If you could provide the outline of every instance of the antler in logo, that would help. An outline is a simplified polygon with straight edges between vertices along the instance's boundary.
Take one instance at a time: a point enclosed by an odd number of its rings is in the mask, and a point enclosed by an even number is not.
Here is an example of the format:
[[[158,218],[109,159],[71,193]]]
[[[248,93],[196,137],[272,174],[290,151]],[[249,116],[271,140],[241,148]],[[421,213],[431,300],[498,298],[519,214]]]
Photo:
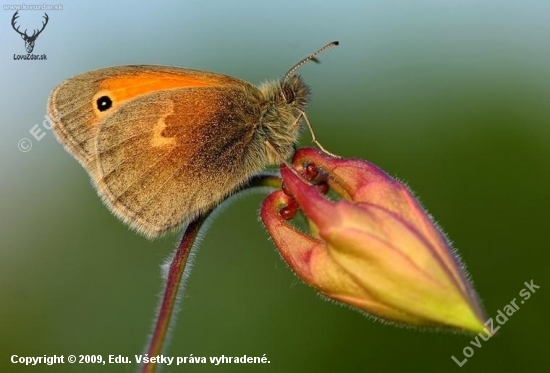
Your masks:
[[[32,53],[33,49],[34,49],[35,41],[41,32],[43,31],[47,24],[49,19],[48,15],[45,13],[44,17],[46,22],[42,22],[43,24],[42,29],[38,31],[39,30],[35,30],[31,36],[27,35],[26,30],[23,33],[19,31],[19,27],[16,28],[15,24],[16,20],[19,16],[17,10],[16,13],[13,15],[11,23],[14,30],[20,34],[22,38],[25,42],[25,47],[28,53]]]

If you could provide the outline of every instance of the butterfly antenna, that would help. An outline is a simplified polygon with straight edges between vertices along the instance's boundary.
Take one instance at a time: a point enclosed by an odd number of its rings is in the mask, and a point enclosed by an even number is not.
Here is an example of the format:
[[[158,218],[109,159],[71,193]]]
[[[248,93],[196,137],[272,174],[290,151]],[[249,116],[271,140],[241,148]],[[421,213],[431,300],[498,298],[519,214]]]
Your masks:
[[[282,81],[284,82],[285,81],[290,77],[302,66],[309,61],[313,60],[314,61],[318,63],[319,61],[316,57],[316,56],[325,51],[335,46],[339,45],[339,41],[334,41],[330,43],[329,43],[322,48],[318,50],[312,54],[306,57],[300,61],[290,68],[284,76]]]

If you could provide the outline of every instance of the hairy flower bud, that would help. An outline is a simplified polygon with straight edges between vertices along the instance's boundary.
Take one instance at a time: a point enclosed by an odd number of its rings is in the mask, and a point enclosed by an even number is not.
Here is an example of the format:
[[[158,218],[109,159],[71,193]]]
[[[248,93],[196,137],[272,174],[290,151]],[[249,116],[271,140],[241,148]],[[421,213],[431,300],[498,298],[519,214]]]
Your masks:
[[[392,178],[372,163],[362,160],[337,158],[310,148],[298,150],[294,158],[294,169],[282,165],[281,172],[285,191],[277,191],[268,196],[262,205],[261,218],[283,258],[301,279],[327,297],[355,307],[377,317],[394,322],[422,326],[443,326],[478,332],[484,329],[484,317],[475,294],[447,239],[406,186]],[[288,221],[299,208],[309,223],[311,234],[304,234]],[[325,195],[327,184],[341,198],[335,202]]]

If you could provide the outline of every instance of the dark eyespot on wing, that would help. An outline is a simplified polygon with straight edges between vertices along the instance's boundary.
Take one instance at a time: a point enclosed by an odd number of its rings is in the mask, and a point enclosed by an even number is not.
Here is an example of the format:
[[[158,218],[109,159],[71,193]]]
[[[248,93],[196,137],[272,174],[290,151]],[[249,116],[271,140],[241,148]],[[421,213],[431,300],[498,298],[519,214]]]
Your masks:
[[[107,110],[111,108],[113,105],[113,103],[110,97],[106,96],[100,96],[96,101],[96,106],[98,110],[102,112]]]

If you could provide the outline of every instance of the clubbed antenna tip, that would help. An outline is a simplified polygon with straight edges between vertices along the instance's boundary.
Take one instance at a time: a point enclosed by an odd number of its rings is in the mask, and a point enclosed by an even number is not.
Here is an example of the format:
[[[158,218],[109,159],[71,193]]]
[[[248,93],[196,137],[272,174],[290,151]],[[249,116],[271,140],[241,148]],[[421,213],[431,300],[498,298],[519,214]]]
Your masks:
[[[285,81],[290,77],[302,66],[309,61],[313,61],[319,63],[319,61],[316,57],[316,56],[325,51],[331,48],[331,47],[339,45],[339,41],[334,41],[330,43],[329,43],[322,48],[318,50],[312,54],[306,57],[300,61],[290,68],[284,76],[283,81]]]

